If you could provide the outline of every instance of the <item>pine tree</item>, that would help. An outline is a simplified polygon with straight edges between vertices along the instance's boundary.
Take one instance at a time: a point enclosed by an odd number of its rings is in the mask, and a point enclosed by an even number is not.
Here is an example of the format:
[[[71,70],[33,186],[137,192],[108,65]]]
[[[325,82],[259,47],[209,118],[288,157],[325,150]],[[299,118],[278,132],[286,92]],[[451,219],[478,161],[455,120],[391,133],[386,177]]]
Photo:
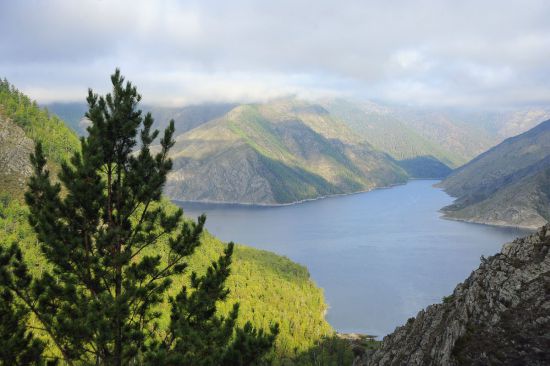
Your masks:
[[[89,109],[85,116],[91,121],[87,138],[81,138],[81,152],[75,153],[69,163],[63,164],[56,184],[51,181],[41,143],[37,145],[31,160],[34,169],[25,198],[30,210],[29,221],[35,232],[50,269],[33,279],[16,253],[1,268],[10,275],[2,276],[0,284],[14,293],[35,316],[67,364],[123,365],[140,364],[160,353],[175,355],[193,347],[194,335],[202,336],[204,328],[218,342],[210,345],[209,351],[224,354],[243,336],[263,347],[259,355],[248,354],[246,362],[254,362],[272,346],[275,334],[265,334],[248,328],[235,331],[236,307],[227,319],[220,320],[215,316],[216,302],[226,299],[227,293],[223,286],[231,263],[232,245],[202,278],[192,274],[192,291],[189,295],[185,287],[172,303],[172,321],[169,332],[172,342],[168,344],[159,340],[158,306],[163,303],[174,276],[182,274],[187,266],[185,260],[199,245],[206,217],[200,216],[196,222],[184,221],[182,209],[170,210],[161,201],[162,189],[172,165],[167,153],[173,145],[174,121],[170,123],[162,136],[157,154],[152,154],[150,147],[160,133],[152,129],[153,119],[150,112],[143,116],[137,106],[141,99],[135,87],[124,80],[118,69],[111,77],[113,92],[101,97],[89,90],[87,100]],[[191,354],[187,364],[194,364],[199,354]],[[179,320],[184,318],[189,322],[183,324]],[[213,324],[224,326],[214,329]]]
[[[191,293],[184,286],[178,295],[170,300],[172,306],[170,327],[167,335],[163,341],[155,343],[148,354],[147,363],[152,366],[157,365],[192,365],[197,366],[220,365],[251,365],[271,349],[279,330],[277,325],[271,326],[271,334],[266,334],[261,330],[257,332],[248,321],[242,329],[237,329],[236,336],[232,336],[238,314],[238,304],[234,305],[233,309],[227,317],[220,317],[216,315],[216,302],[225,300],[228,294],[228,290],[224,288],[224,283],[229,274],[229,267],[233,250],[233,242],[226,249],[223,256],[209,267],[205,276],[199,278],[194,273],[191,277]]]
[[[28,316],[28,310],[18,304],[15,300],[12,292],[4,288],[0,295],[0,338],[1,342],[0,353],[0,365],[8,366],[42,365],[43,361],[42,355],[45,345],[42,341],[38,340],[27,328]],[[13,259],[23,266],[21,253],[14,244],[13,246],[6,248],[0,245],[0,268],[5,269],[5,265]],[[4,270],[0,270],[0,278],[4,278],[11,275]]]

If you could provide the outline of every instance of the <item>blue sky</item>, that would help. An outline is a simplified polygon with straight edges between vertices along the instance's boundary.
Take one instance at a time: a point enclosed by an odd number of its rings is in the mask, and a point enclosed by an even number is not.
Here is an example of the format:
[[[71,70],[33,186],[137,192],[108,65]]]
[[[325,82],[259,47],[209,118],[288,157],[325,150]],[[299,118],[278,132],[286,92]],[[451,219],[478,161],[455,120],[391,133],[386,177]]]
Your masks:
[[[108,75],[117,67],[138,86],[146,103],[165,105],[178,105],[207,101],[259,101],[290,94],[305,97],[341,96],[377,100],[400,104],[474,108],[485,107],[497,108],[549,104],[550,97],[550,2],[533,0],[511,1],[392,0],[380,1],[242,1],[56,0],[0,1],[0,74],[40,102],[84,100],[88,86],[103,92],[108,85]]]

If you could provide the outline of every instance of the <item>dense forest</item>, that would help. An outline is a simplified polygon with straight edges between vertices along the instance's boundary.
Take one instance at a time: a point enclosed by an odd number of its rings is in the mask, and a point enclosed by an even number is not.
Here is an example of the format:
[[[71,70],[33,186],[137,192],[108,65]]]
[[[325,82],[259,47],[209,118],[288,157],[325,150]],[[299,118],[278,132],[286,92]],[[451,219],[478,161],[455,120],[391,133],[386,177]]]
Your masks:
[[[46,156],[53,162],[59,164],[67,160],[79,147],[79,143],[78,138],[75,133],[70,130],[61,119],[45,110],[38,107],[37,103],[21,92],[12,85],[5,79],[0,80],[0,112],[5,118],[9,118],[24,130],[28,137],[37,142],[42,143]]]
[[[243,330],[249,320],[253,329],[269,330],[276,323],[279,330],[273,350],[269,352],[262,362],[277,364],[311,364],[314,359],[340,363],[353,357],[347,343],[334,337],[334,332],[323,318],[327,308],[321,291],[311,281],[307,270],[285,258],[263,251],[236,245],[226,283],[228,294],[224,301],[217,302],[217,315],[230,317],[236,302],[240,304],[236,327]],[[79,150],[78,138],[56,117],[52,116],[4,80],[1,84],[0,95],[0,116],[17,123],[33,141],[42,144],[44,155],[52,172],[52,178],[60,170],[59,165]],[[31,210],[20,199],[4,192],[0,198],[0,243],[6,252],[13,242],[18,244],[23,256],[23,263],[27,266],[31,275],[36,276],[51,269],[51,265],[40,248],[40,241],[27,219]],[[169,296],[174,297],[183,284],[191,287],[193,281],[191,273],[196,272],[198,276],[204,276],[215,259],[223,255],[228,247],[204,231],[198,248],[188,259],[189,268],[181,275],[175,277],[168,290]],[[45,353],[48,357],[60,357],[60,351],[40,328],[38,319],[33,314],[27,318],[37,338],[45,341],[46,348]],[[156,307],[159,314],[159,326],[165,329],[170,324],[170,303],[162,300]],[[156,205],[169,213],[174,213],[178,209],[164,199]],[[152,252],[163,251],[169,245],[167,240],[161,240],[148,250]],[[67,192],[61,191],[62,197]]]

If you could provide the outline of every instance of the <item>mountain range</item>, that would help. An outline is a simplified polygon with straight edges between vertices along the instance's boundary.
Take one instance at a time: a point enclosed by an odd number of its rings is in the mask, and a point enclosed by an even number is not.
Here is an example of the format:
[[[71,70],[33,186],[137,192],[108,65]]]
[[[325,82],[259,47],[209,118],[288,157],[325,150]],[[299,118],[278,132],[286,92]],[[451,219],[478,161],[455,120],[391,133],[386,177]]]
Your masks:
[[[447,218],[497,225],[537,228],[545,224],[550,218],[550,119],[525,132],[507,139],[453,172],[453,173],[439,185],[451,195],[458,198],[453,204],[442,209]]]
[[[178,200],[262,204],[285,204],[332,195],[358,192],[402,183],[411,178],[442,178],[480,153],[500,142],[507,134],[530,127],[538,117],[546,115],[546,110],[506,113],[467,113],[390,106],[368,102],[353,101],[337,98],[308,101],[290,97],[252,104],[209,103],[178,108],[144,107],[153,113],[158,128],[164,128],[170,119],[175,119],[177,142],[173,150],[174,170],[169,178],[165,192],[168,197]],[[86,121],[82,118],[86,107],[68,103],[58,103],[47,106],[49,110],[69,120],[69,124],[80,134],[85,134]],[[531,116],[526,121],[520,117]]]

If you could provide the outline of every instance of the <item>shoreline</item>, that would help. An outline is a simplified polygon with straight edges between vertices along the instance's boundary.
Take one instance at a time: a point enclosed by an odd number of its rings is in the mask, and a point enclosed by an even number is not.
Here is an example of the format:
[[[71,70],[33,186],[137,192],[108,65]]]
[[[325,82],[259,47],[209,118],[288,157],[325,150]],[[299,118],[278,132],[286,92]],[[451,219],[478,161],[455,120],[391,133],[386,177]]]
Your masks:
[[[340,197],[345,196],[350,196],[359,194],[372,192],[378,190],[389,189],[400,186],[404,186],[412,181],[442,181],[438,178],[409,178],[405,183],[397,183],[385,186],[376,187],[369,189],[345,193],[338,193],[311,198],[285,203],[257,203],[225,201],[197,200],[188,200],[170,199],[170,201],[177,203],[213,204],[220,205],[237,206],[260,207],[267,207],[265,208],[274,207],[282,207],[296,205],[320,200]]]
[[[533,231],[533,232],[538,230],[539,226],[524,226],[504,224],[493,223],[478,221],[474,219],[466,219],[449,216],[444,210],[438,210],[442,214],[440,218],[451,221],[464,222],[464,223],[475,224],[493,227],[500,228],[505,228],[521,230],[529,231]]]

